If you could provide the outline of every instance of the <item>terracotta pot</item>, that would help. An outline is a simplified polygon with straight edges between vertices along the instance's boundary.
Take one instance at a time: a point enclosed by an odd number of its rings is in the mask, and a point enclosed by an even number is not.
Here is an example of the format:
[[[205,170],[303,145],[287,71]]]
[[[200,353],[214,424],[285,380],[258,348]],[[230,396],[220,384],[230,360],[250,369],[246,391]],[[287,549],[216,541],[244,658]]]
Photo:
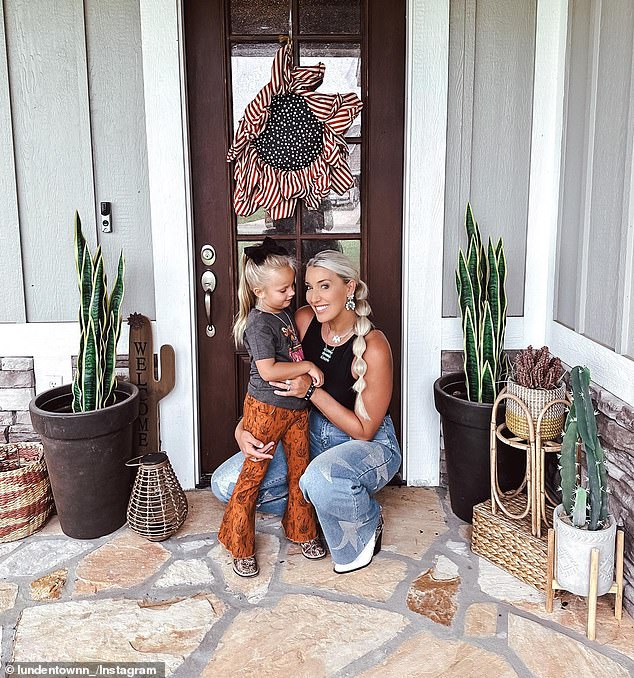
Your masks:
[[[555,570],[555,576],[560,587],[576,595],[587,596],[589,592],[591,552],[593,548],[599,549],[599,565],[598,596],[607,593],[613,584],[614,576],[615,543],[616,533],[616,522],[613,517],[609,516],[609,527],[594,531],[574,527],[565,516],[564,508],[561,504],[554,510],[554,526],[556,535]]]
[[[116,389],[117,403],[106,408],[77,414],[71,411],[72,396],[70,384],[43,392],[30,401],[30,410],[33,427],[40,435],[54,499],[62,530],[66,535],[80,539],[92,539],[111,533],[126,523],[126,511],[132,485],[132,470],[124,464],[132,457],[133,424],[139,413],[139,390],[133,384],[120,381]]]

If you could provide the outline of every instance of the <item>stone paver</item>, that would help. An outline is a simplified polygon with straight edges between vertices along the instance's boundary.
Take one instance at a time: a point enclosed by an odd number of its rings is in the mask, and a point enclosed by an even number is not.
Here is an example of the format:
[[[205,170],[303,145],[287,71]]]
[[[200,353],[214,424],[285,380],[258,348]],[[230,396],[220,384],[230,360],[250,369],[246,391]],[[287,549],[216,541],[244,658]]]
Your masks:
[[[566,675],[592,676],[594,678],[626,678],[631,674],[623,666],[574,639],[527,619],[511,614],[508,625],[508,644],[535,676],[547,678]]]
[[[64,569],[59,569],[35,580],[30,585],[30,594],[32,599],[40,601],[47,600],[59,599],[67,580],[68,570]]]
[[[76,573],[77,579],[74,589],[75,594],[88,594],[107,589],[119,589],[132,587],[156,573],[171,556],[162,544],[151,542],[127,529],[111,541],[104,544],[83,558],[77,566]]]
[[[30,576],[42,573],[60,565],[91,548],[91,543],[64,538],[57,538],[45,541],[40,539],[36,540],[28,540],[20,550],[11,552],[7,558],[0,563],[0,578],[6,578],[14,576]]]
[[[600,644],[609,646],[634,660],[634,619],[624,611],[622,621],[615,620],[614,611],[614,595],[607,595],[599,597],[597,605],[597,616],[600,621],[597,625],[597,636],[596,641]],[[583,635],[586,631],[587,611],[586,599],[566,592],[561,592],[560,596],[555,599],[552,613],[547,613],[543,603],[534,603],[519,601],[514,606],[551,622],[555,622],[565,629],[571,629]]]
[[[460,577],[450,579],[444,578],[436,579],[433,570],[429,569],[421,574],[411,585],[407,594],[407,605],[413,611],[424,616],[441,625],[450,626],[457,611],[456,597],[460,584]]]
[[[262,600],[268,590],[279,555],[280,547],[280,540],[272,535],[260,532],[256,534],[256,552],[260,572],[258,576],[249,578],[242,578],[234,573],[232,567],[232,557],[222,544],[218,544],[210,551],[209,556],[220,568],[227,589],[233,593],[244,596],[250,603],[254,604]]]
[[[48,520],[44,526],[37,533],[37,537],[48,536],[53,536],[64,535],[61,526],[58,515],[52,515]]]
[[[489,676],[498,678],[510,678],[518,675],[504,658],[461,641],[440,639],[425,631],[408,640],[385,661],[373,668],[360,674],[364,678],[432,678],[449,676],[453,678],[471,678]]]
[[[271,609],[261,608],[241,613],[228,629],[202,674],[202,678],[215,678],[221,674],[224,678],[254,676],[329,676],[392,638],[408,625],[408,621],[399,614],[356,604],[335,602],[311,596],[292,595],[285,597]]]
[[[14,661],[90,661],[139,662],[164,661],[168,672],[172,673],[190,653],[197,649],[206,632],[221,618],[225,606],[214,597],[201,596],[155,606],[144,606],[138,600],[89,600],[54,603],[25,609],[17,626],[13,657]]]
[[[377,601],[385,602],[393,595],[396,588],[403,580],[406,573],[407,567],[405,563],[378,556],[375,561],[377,568],[368,567],[346,575],[341,575],[334,572],[332,562],[330,558],[314,561],[309,561],[303,557],[298,546],[294,544],[289,547],[289,553],[284,564],[282,572],[282,579],[284,583],[304,587],[315,587]]]
[[[521,602],[543,602],[544,598],[544,594],[530,586],[483,558],[477,558],[479,570],[478,582],[482,591],[493,597],[510,603]]]
[[[1,544],[0,545],[0,559],[7,555],[21,545],[23,541],[17,541]]]
[[[465,613],[464,628],[464,635],[478,637],[489,637],[496,635],[498,616],[498,609],[496,604],[492,603],[473,603],[467,609]]]
[[[15,660],[118,661],[164,661],[168,676],[292,676],[297,678],[379,676],[388,678],[442,676],[460,677],[497,676],[634,675],[634,621],[626,612],[620,625],[613,618],[614,595],[599,599],[597,642],[585,639],[586,601],[566,593],[556,599],[554,613],[546,615],[543,595],[470,551],[470,529],[451,514],[445,493],[432,489],[388,487],[379,494],[386,520],[384,548],[368,568],[346,575],[335,575],[330,558],[311,562],[302,557],[299,547],[286,540],[278,517],[257,514],[256,547],[262,574],[245,580],[232,573],[230,554],[217,542],[217,530],[225,507],[207,490],[187,492],[190,510],[186,524],[176,535],[157,545],[124,528],[99,540],[77,541],[62,534],[56,516],[37,534],[18,542],[0,545],[0,606],[5,630],[0,663]]]
[[[387,486],[377,496],[383,507],[385,526],[383,538],[383,549],[396,553],[418,559],[428,550],[434,540],[447,531],[443,508],[436,493],[422,492],[417,488],[409,487],[391,487]]]
[[[11,582],[0,582],[0,614],[14,607],[18,592],[18,585]]]
[[[206,562],[202,560],[180,560],[169,565],[161,577],[156,581],[155,586],[161,588],[177,586],[181,586],[204,585],[209,584],[213,581],[213,577]]]
[[[224,513],[225,505],[216,498],[209,489],[205,491],[190,491],[185,493],[188,501],[188,514],[185,522],[178,532],[176,536],[181,537],[192,535],[202,535],[206,536],[211,532],[217,533]]]
[[[204,548],[210,548],[213,544],[213,539],[202,539],[186,542],[181,542],[179,545],[182,550],[186,552],[190,552],[196,550]]]

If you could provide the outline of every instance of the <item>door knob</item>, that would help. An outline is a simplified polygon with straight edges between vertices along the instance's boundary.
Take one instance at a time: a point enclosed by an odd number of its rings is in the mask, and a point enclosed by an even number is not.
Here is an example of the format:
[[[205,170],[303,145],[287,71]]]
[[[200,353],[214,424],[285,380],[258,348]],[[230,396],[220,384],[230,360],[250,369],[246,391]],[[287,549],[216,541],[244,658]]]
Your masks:
[[[201,277],[201,284],[205,294],[204,298],[204,302],[207,322],[206,331],[207,336],[211,338],[215,335],[215,328],[212,322],[212,294],[216,287],[216,276],[212,271],[206,270]]]

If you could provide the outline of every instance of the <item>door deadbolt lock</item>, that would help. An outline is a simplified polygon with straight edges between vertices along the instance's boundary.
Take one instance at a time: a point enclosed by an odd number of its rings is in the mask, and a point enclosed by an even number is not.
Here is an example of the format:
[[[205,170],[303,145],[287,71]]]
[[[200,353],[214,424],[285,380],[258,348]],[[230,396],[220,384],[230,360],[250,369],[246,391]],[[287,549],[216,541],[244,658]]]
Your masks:
[[[201,254],[200,252],[201,259],[204,265],[209,266],[214,265],[216,258],[216,253],[214,247],[206,243],[201,249]]]

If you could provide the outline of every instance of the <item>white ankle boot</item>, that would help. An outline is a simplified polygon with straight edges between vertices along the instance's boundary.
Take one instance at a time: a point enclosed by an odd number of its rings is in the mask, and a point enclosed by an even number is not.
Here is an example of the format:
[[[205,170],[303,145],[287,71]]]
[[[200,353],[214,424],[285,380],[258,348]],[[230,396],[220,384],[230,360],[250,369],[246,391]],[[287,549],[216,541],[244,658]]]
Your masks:
[[[380,513],[379,523],[375,532],[368,543],[353,562],[346,564],[334,564],[334,572],[340,574],[353,572],[362,569],[370,564],[374,556],[379,552],[381,548],[383,528],[383,517]]]

